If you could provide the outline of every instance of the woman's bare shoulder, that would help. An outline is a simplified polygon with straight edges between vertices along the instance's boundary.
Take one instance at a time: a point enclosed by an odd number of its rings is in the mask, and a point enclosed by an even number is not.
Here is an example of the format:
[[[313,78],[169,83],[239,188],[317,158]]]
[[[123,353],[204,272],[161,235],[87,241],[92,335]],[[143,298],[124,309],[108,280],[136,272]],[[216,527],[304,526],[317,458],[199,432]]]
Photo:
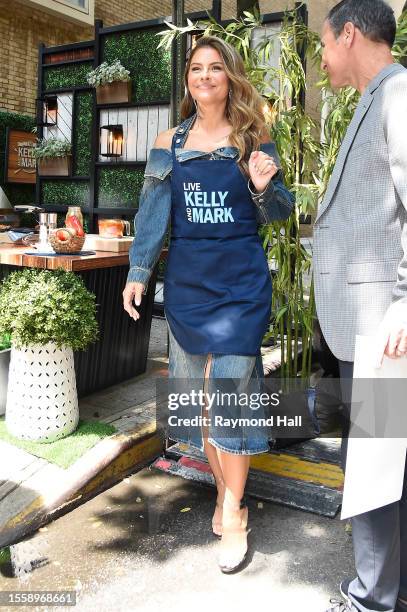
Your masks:
[[[177,127],[175,127],[168,130],[159,133],[154,143],[154,148],[156,148],[171,149],[172,139]]]

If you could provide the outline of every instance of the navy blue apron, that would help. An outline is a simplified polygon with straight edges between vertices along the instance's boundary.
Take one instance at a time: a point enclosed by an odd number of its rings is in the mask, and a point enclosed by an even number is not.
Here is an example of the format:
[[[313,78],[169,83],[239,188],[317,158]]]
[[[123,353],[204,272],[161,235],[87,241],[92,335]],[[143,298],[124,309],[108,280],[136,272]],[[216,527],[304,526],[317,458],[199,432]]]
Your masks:
[[[171,237],[164,280],[164,309],[169,326],[179,345],[186,351],[193,354],[215,354],[258,355],[262,340],[268,329],[271,308],[272,286],[267,261],[257,229],[255,207],[243,175],[234,159],[194,159],[178,162],[175,152],[175,134],[172,143],[172,172]]]

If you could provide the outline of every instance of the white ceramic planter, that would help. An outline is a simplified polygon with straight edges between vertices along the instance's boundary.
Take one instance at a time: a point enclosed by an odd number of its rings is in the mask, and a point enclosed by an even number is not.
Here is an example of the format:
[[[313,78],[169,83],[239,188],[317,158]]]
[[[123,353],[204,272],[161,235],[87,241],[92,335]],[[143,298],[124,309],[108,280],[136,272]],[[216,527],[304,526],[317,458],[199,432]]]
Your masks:
[[[10,357],[11,349],[5,349],[0,351],[0,416],[4,415],[6,407],[8,380]]]
[[[6,426],[9,433],[20,439],[41,442],[51,442],[64,437],[73,432],[77,427],[79,416],[73,353],[72,349],[64,347],[60,349],[53,342],[45,345],[30,345],[21,349],[11,348],[11,354],[6,411]]]

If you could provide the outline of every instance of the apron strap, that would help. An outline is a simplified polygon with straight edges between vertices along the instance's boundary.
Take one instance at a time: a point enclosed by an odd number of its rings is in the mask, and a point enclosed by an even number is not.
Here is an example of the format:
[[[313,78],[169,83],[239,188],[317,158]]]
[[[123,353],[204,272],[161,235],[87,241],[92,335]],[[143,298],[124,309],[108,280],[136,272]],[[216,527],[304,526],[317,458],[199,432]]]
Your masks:
[[[188,135],[190,129],[195,119],[196,115],[197,114],[193,114],[193,115],[181,123],[173,135],[171,148],[172,154],[174,161],[176,158],[175,153],[175,149],[183,147]]]

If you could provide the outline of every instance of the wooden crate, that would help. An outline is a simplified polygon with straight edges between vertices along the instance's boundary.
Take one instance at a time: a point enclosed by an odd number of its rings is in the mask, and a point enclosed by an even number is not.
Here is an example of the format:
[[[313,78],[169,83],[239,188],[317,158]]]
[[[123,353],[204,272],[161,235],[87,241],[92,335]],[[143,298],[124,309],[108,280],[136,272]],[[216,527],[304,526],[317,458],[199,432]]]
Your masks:
[[[85,244],[84,242],[83,250],[95,250],[99,251],[122,252],[128,252],[128,251],[133,240],[133,237],[112,238],[106,238],[102,237],[97,234],[86,234]]]

